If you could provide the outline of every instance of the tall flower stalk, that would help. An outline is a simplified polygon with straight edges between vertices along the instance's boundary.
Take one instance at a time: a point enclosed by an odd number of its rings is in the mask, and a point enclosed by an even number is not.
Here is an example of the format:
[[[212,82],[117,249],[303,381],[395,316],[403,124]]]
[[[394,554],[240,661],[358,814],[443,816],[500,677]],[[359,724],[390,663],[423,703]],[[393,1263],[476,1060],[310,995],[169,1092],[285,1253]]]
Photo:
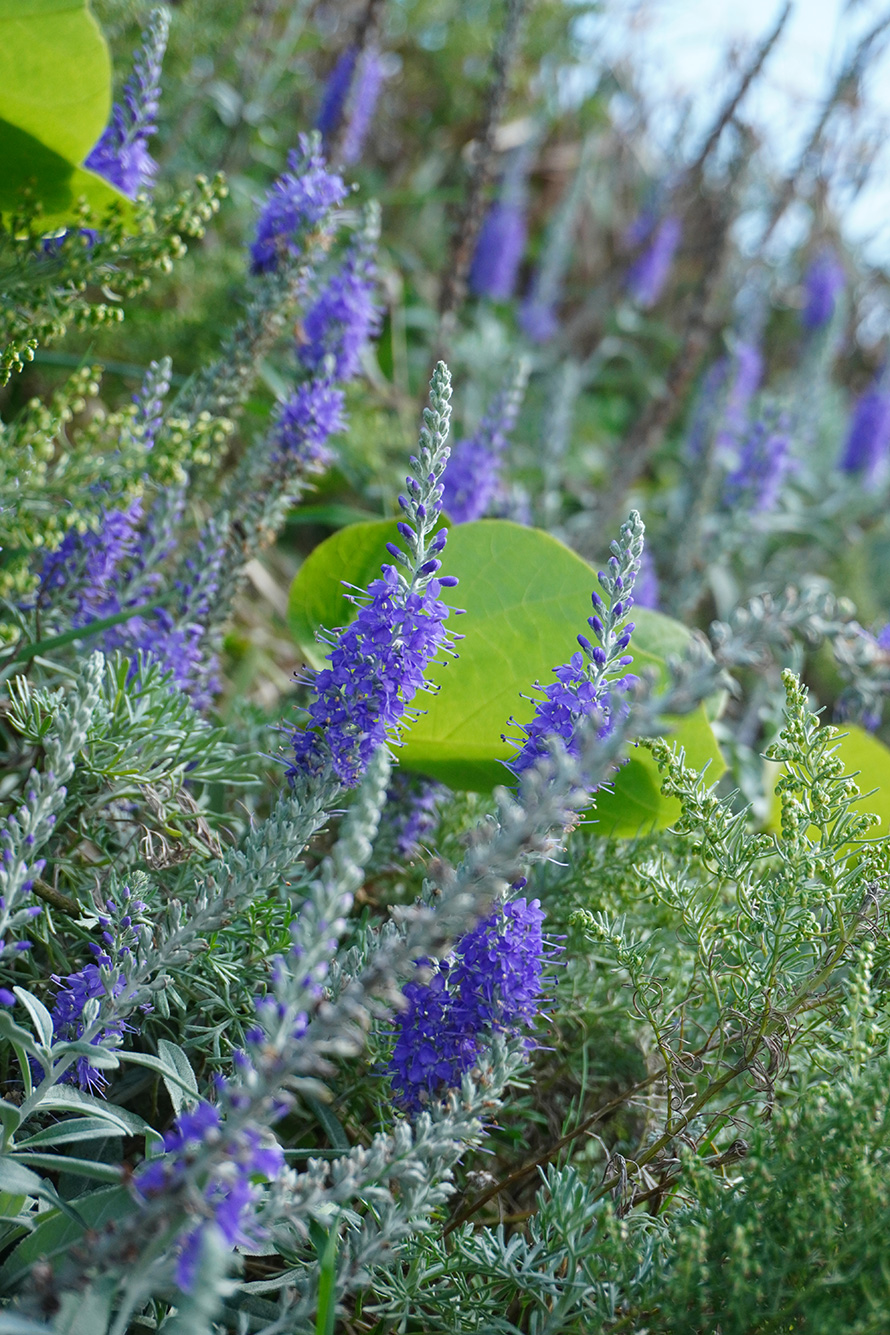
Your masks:
[[[595,613],[587,620],[595,642],[582,633],[577,637],[580,648],[567,663],[553,669],[557,682],[542,688],[545,698],[535,701],[535,717],[526,725],[520,725],[519,753],[507,766],[517,776],[550,754],[550,737],[560,737],[569,755],[578,755],[578,729],[582,720],[595,715],[601,722],[601,732],[608,735],[621,708],[620,697],[637,679],[624,671],[634,661],[626,652],[635,625],[627,618],[634,604],[633,589],[642,561],[645,528],[638,512],[632,511],[612,547],[607,569],[597,576],[606,599],[595,592],[591,595]]]
[[[123,101],[113,105],[111,121],[83,164],[103,177],[130,198],[152,187],[157,166],[147,151],[148,141],[157,129],[155,121],[160,99],[161,68],[169,31],[169,15],[167,9],[159,8],[152,12],[140,46],[135,54],[133,71],[123,90]]]
[[[329,666],[317,674],[306,727],[293,736],[295,757],[291,772],[320,773],[329,765],[341,783],[350,788],[358,783],[377,748],[388,740],[396,741],[417,691],[425,687],[425,670],[441,648],[449,648],[451,639],[444,625],[450,610],[440,598],[441,589],[457,584],[452,576],[437,577],[448,533],[443,529],[436,532],[442,506],[442,478],[450,451],[447,442],[450,417],[451,380],[447,367],[440,361],[430,383],[430,407],[425,410],[417,457],[411,459],[411,472],[406,480],[407,494],[398,498],[404,517],[398,528],[406,549],[388,543],[394,564],[382,566],[382,577],[371,583],[354,622],[334,635],[323,637],[330,646]]]
[[[682,224],[678,217],[669,214],[657,224],[647,238],[645,248],[632,265],[627,278],[628,289],[634,301],[644,310],[648,310],[658,302],[670,275],[675,255],[682,238]]]
[[[456,523],[464,523],[481,518],[489,511],[502,490],[501,472],[510,434],[515,425],[523,402],[529,371],[528,359],[520,358],[487,409],[473,436],[457,442],[445,480],[443,504],[448,515]]]

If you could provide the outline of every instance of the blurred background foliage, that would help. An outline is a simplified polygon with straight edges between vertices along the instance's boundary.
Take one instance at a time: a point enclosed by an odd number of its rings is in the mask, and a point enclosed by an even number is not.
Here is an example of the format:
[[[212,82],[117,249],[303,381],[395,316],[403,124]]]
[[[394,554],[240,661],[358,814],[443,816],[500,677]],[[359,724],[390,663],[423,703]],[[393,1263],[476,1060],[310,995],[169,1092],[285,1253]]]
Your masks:
[[[495,137],[491,198],[515,147],[530,144],[529,197],[530,240],[518,281],[526,291],[546,249],[564,249],[559,337],[535,350],[530,386],[510,455],[510,477],[535,498],[533,517],[593,560],[631,501],[641,507],[662,581],[664,608],[700,626],[728,611],[764,573],[773,588],[805,567],[853,599],[863,624],[878,626],[889,617],[890,536],[879,509],[819,495],[834,475],[852,399],[881,365],[883,344],[873,338],[887,279],[846,249],[848,299],[842,321],[816,351],[801,327],[802,277],[809,259],[828,241],[845,250],[831,202],[831,175],[845,169],[843,138],[854,139],[857,75],[825,93],[836,114],[791,181],[775,180],[740,106],[703,158],[702,136],[681,136],[668,160],[655,149],[648,125],[658,111],[643,94],[631,65],[597,66],[586,21],[602,7],[542,0],[528,8]],[[344,519],[392,514],[400,468],[439,339],[437,309],[484,116],[492,60],[506,12],[500,0],[389,0],[379,15],[387,75],[368,143],[350,175],[384,209],[379,282],[386,313],[382,335],[366,366],[369,383],[350,391],[350,431],[336,468],[321,482],[313,503],[295,512],[266,572],[263,613],[245,607],[228,640],[231,680],[270,704],[288,679],[293,657],[280,633],[285,588],[301,556]],[[319,110],[325,80],[362,17],[364,3],[256,3],[180,3],[174,9],[154,155],[160,163],[155,199],[163,204],[200,173],[226,172],[230,197],[200,243],[129,312],[125,323],[74,335],[38,352],[34,364],[1,393],[6,417],[88,359],[106,365],[102,397],[124,402],[161,349],[173,358],[174,385],[209,358],[244,300],[245,247],[258,198]],[[700,527],[684,490],[684,448],[705,368],[753,330],[763,347],[769,391],[803,419],[806,457],[792,504],[758,521],[754,543],[732,534],[728,554]],[[469,298],[449,343],[459,434],[469,434],[522,339],[513,303]],[[666,298],[648,312],[627,300],[628,228],[644,209],[669,201],[683,216],[684,236]],[[118,89],[148,10],[144,4],[98,1],[94,8],[112,46]],[[262,426],[287,376],[285,357],[269,356],[231,446]],[[789,209],[806,211],[807,232],[799,245],[761,244]],[[666,408],[636,466],[621,471],[654,403]],[[809,667],[822,696],[832,699],[840,687],[820,660]],[[553,218],[568,206],[568,243],[553,238]],[[740,82],[755,51],[729,63]]]

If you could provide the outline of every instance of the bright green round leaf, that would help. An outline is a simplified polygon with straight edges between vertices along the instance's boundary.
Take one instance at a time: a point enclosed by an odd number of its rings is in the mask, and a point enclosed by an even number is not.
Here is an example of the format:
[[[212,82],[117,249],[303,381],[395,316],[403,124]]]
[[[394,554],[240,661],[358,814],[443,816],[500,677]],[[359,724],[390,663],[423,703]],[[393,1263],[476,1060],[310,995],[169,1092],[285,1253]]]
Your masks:
[[[435,777],[455,788],[486,791],[510,778],[502,762],[515,754],[516,747],[503,739],[511,717],[528,722],[534,707],[527,699],[537,681],[550,682],[553,668],[577,650],[576,634],[585,629],[597,576],[588,564],[548,533],[500,520],[484,520],[450,528],[443,569],[459,578],[459,588],[446,591],[450,603],[466,610],[450,623],[462,636],[457,660],[445,657],[431,666],[427,676],[441,691],[414,703],[425,710],[405,734],[399,758],[404,767]],[[356,614],[342,582],[364,589],[387,559],[385,544],[397,538],[395,522],[383,521],[346,527],[317,547],[304,564],[290,589],[289,621],[295,640],[309,661],[318,667],[324,660],[324,646],[314,642],[318,628],[343,626]],[[680,808],[660,795],[657,770],[647,752],[638,750],[616,776],[615,791],[597,796],[597,816],[602,833],[629,835],[670,824]],[[651,668],[664,679],[666,654],[682,653],[689,639],[685,627],[656,612],[638,609],[632,645],[635,671]],[[692,714],[672,723],[672,734],[686,749],[690,764],[700,767],[709,762],[714,780],[725,768],[703,707]]]
[[[94,209],[101,210],[124,197],[101,178],[81,166],[107,124],[111,107],[111,64],[105,40],[85,0],[0,0],[0,159],[4,165],[0,180],[0,211],[9,212],[21,207],[21,189],[29,185],[44,208],[45,221],[54,226],[69,217],[79,196],[85,195]]]

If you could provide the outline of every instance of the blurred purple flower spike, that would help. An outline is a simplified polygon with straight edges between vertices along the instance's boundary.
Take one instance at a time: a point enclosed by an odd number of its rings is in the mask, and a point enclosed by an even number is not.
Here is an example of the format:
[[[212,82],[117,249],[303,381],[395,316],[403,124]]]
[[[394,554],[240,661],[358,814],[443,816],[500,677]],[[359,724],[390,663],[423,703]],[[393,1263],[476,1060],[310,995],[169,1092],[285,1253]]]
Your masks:
[[[817,330],[828,324],[834,313],[838,298],[843,291],[846,283],[845,272],[835,251],[827,246],[817,254],[808,267],[804,280],[806,302],[801,318],[805,327],[810,330]]]
[[[519,268],[525,251],[527,236],[527,226],[524,207],[517,203],[506,201],[496,201],[487,214],[480,232],[469,275],[469,286],[476,295],[486,296],[498,301],[510,300],[515,291]]]
[[[159,8],[152,12],[148,26],[142,35],[142,44],[135,54],[133,71],[123,90],[123,102],[114,104],[110,123],[84,162],[85,167],[97,173],[131,199],[142,190],[151,189],[157,165],[148,153],[147,144],[156,129],[155,119],[160,101],[161,68],[169,29],[169,18],[166,9]]]
[[[636,606],[653,610],[657,610],[659,606],[660,584],[653,559],[647,546],[643,551],[641,558],[640,570],[637,574],[634,586],[634,601]]]
[[[382,322],[382,310],[375,302],[376,259],[375,254],[376,237],[369,239],[360,236],[351,245],[340,268],[335,272],[307,314],[303,323],[304,342],[298,346],[298,355],[303,367],[317,375],[328,373],[335,380],[351,380],[361,370],[361,354],[369,339],[378,333]]]
[[[499,196],[487,213],[478,238],[469,276],[469,285],[474,294],[500,301],[509,300],[515,293],[519,269],[525,251],[527,239],[527,178],[535,141],[534,137],[513,152],[505,172]]]
[[[776,508],[784,481],[797,465],[791,453],[791,440],[787,421],[780,418],[771,422],[760,420],[753,424],[739,450],[736,467],[727,476],[724,494],[724,504],[729,508],[745,507],[750,514],[766,513]]]
[[[841,470],[849,474],[861,475],[863,482],[870,488],[876,486],[886,475],[890,458],[890,393],[877,380],[872,387],[860,396],[854,409],[844,451],[840,463]]]
[[[336,129],[340,122],[354,73],[357,55],[357,48],[351,44],[341,54],[328,77],[320,109],[314,127],[326,138]]]
[[[289,152],[288,169],[273,184],[268,192],[260,210],[254,239],[250,246],[251,270],[254,274],[276,272],[286,259],[295,260],[302,254],[305,234],[327,221],[330,211],[347,197],[348,191],[340,176],[328,171],[324,157],[320,151],[318,135],[300,135],[297,149]]]
[[[382,85],[386,75],[386,68],[380,53],[376,48],[370,47],[364,51],[358,63],[350,92],[346,123],[340,156],[343,163],[350,165],[359,160],[374,114]]]
[[[559,332],[559,323],[553,306],[532,294],[521,305],[519,315],[519,323],[523,332],[531,341],[541,343],[550,341]]]
[[[457,442],[444,480],[443,507],[454,523],[466,523],[490,514],[493,506],[508,499],[501,475],[510,434],[515,426],[523,400],[528,376],[528,363],[521,359],[511,372],[489,405],[473,437]]]
[[[323,472],[333,460],[333,453],[327,443],[329,437],[346,429],[345,398],[342,390],[326,381],[310,380],[298,386],[288,399],[280,403],[275,412],[273,434],[273,441],[277,456],[300,461],[309,473]]]
[[[716,446],[718,453],[724,454],[735,449],[739,440],[745,433],[749,419],[749,406],[760,385],[764,370],[763,356],[757,344],[749,340],[740,340],[734,348],[731,360],[726,365],[724,384],[728,385],[725,391],[722,418],[716,436]]]
[[[634,301],[643,309],[650,309],[658,302],[670,274],[676,252],[682,237],[682,225],[678,217],[668,216],[659,223],[645,249],[638,257],[628,273],[627,286]]]
[[[379,50],[372,46],[359,53],[354,44],[346,48],[337,61],[329,77],[316,123],[316,129],[328,140],[336,136],[340,124],[345,123],[338,159],[349,166],[359,160],[373,117],[381,88],[387,72],[385,62]]]

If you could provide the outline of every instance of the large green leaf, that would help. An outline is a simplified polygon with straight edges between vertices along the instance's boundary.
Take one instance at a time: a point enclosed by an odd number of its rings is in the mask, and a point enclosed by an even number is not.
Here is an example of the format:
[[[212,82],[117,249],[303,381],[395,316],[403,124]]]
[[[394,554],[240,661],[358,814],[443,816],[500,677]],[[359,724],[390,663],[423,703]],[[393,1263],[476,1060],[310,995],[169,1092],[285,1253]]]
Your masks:
[[[442,780],[455,788],[487,791],[510,777],[501,762],[515,753],[515,747],[502,739],[511,716],[528,721],[534,708],[522,695],[530,693],[536,680],[552,681],[552,669],[576,651],[576,634],[585,628],[597,575],[583,560],[547,533],[496,519],[456,526],[450,530],[444,568],[461,582],[450,598],[466,612],[452,623],[463,635],[457,660],[446,659],[432,666],[428,677],[441,687],[439,694],[417,702],[427,711],[408,729],[399,759],[406,767]],[[323,662],[324,649],[313,638],[321,625],[331,628],[347,623],[355,613],[342,582],[364,588],[388,559],[384,545],[397,537],[394,521],[353,525],[332,536],[311,553],[290,589],[289,621],[298,646],[315,667]],[[671,823],[680,807],[661,797],[656,769],[648,753],[639,750],[617,775],[614,792],[599,794],[596,812],[603,832],[626,836]],[[654,611],[638,610],[632,646],[635,670],[651,667],[663,679],[666,655],[684,651],[689,634],[680,624]],[[703,707],[673,725],[675,736],[686,749],[689,762],[699,768],[709,762],[715,780],[725,768]]]
[[[85,0],[0,0],[0,162],[0,211],[13,211],[21,206],[21,189],[29,185],[43,206],[47,224],[57,224],[69,218],[78,196],[85,195],[96,211],[124,198],[104,180],[81,166],[106,126],[111,108],[111,65],[105,40]]]

